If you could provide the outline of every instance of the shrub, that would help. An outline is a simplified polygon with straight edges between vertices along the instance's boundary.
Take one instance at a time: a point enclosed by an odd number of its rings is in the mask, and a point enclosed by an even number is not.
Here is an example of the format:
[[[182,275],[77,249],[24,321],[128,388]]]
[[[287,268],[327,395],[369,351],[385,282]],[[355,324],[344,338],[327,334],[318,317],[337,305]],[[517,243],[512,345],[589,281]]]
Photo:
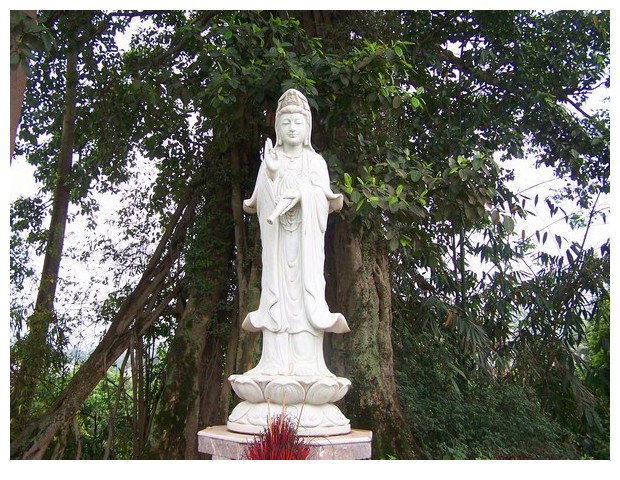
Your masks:
[[[297,433],[297,428],[293,421],[288,417],[283,415],[278,415],[270,418],[268,424],[260,434],[247,446],[244,454],[244,458],[250,460],[303,460],[307,459],[310,453],[310,447]]]
[[[509,381],[500,382],[479,372],[469,371],[467,376],[455,373],[450,365],[454,358],[444,345],[438,345],[432,337],[420,334],[421,341],[412,355],[399,358],[396,364],[397,387],[409,426],[425,457],[431,459],[570,459],[576,456],[571,444],[569,432],[550,417],[542,412],[540,403],[534,391],[525,385]]]

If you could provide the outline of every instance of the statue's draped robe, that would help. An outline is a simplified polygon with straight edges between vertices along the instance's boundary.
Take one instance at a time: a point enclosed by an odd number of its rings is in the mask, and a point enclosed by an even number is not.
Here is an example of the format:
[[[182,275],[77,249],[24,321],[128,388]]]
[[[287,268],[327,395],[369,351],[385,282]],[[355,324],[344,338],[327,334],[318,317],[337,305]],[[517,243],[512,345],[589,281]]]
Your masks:
[[[265,161],[261,164],[252,197],[244,202],[244,209],[250,213],[258,213],[262,244],[262,260],[261,295],[258,309],[247,314],[242,326],[249,331],[268,330],[275,333],[285,332],[294,333],[305,331],[316,335],[320,331],[343,333],[350,331],[342,314],[330,312],[325,299],[324,256],[324,239],[328,214],[341,209],[343,201],[342,195],[331,192],[327,167],[323,157],[306,148],[296,164],[279,150],[280,174],[278,180],[272,181],[268,176]],[[300,202],[271,224],[267,223],[267,217],[272,214],[277,204],[277,199],[292,190],[299,190],[301,195]]]

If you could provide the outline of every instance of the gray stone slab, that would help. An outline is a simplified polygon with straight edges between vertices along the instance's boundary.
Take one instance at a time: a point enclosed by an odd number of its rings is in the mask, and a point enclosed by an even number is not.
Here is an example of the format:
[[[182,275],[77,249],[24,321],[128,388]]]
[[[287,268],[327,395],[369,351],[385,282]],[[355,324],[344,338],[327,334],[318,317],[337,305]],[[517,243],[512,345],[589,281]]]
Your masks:
[[[304,437],[311,447],[310,460],[345,460],[370,459],[371,453],[372,431],[352,429],[349,434],[319,437]],[[199,452],[212,455],[212,459],[229,459],[238,460],[243,459],[243,454],[246,446],[254,440],[255,435],[230,432],[225,425],[209,427],[198,432],[198,448]]]

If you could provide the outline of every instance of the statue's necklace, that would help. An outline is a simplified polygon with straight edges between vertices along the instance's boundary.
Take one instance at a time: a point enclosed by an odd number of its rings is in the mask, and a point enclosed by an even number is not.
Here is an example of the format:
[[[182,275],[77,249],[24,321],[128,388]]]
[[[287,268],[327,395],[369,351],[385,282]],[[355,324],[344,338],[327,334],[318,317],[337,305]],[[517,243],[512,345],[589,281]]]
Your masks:
[[[288,158],[287,168],[291,170],[299,169],[301,166],[301,164],[303,156],[303,151],[297,154],[291,155],[290,155],[283,153],[282,154],[287,160]]]

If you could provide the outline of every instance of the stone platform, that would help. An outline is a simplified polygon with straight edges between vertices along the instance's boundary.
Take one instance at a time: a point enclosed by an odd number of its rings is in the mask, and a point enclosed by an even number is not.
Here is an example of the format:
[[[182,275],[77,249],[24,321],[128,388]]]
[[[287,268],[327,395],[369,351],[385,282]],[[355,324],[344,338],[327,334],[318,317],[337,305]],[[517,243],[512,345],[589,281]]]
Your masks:
[[[308,460],[346,460],[371,459],[372,431],[352,429],[348,434],[318,437],[303,437],[312,449]],[[223,460],[227,459],[238,460],[242,459],[245,446],[254,440],[255,435],[231,432],[224,425],[209,427],[198,432],[198,451],[202,453],[211,454],[213,460]]]

